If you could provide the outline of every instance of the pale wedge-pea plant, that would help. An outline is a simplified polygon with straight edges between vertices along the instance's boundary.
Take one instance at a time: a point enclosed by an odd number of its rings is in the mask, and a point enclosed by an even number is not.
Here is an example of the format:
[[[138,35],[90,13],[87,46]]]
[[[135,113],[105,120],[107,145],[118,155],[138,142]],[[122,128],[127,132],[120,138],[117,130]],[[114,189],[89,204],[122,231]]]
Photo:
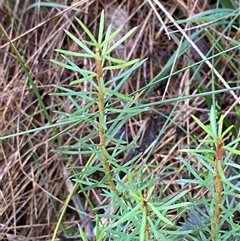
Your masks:
[[[121,31],[121,27],[112,33],[110,26],[104,31],[104,12],[101,13],[97,39],[80,19],[76,19],[88,38],[88,40],[80,40],[67,30],[66,34],[82,49],[78,52],[60,49],[55,50],[62,55],[64,61],[51,60],[52,62],[79,75],[78,79],[71,81],[72,85],[88,84],[89,90],[83,91],[76,91],[70,88],[55,85],[59,92],[52,95],[67,96],[74,108],[71,113],[57,112],[62,116],[57,125],[67,125],[66,129],[51,138],[52,139],[64,133],[68,133],[75,144],[61,147],[57,152],[67,155],[80,155],[88,158],[85,164],[80,167],[81,172],[74,171],[72,177],[75,183],[72,193],[77,189],[89,200],[89,205],[96,216],[92,233],[95,240],[164,240],[167,235],[172,232],[178,234],[175,224],[168,215],[169,210],[187,207],[191,202],[184,202],[180,199],[185,195],[185,191],[165,199],[161,199],[161,193],[157,193],[156,185],[158,178],[153,176],[146,181],[145,166],[146,162],[136,165],[136,161],[141,157],[140,153],[120,164],[117,159],[127,151],[137,149],[137,137],[129,142],[126,138],[126,132],[119,133],[130,118],[148,110],[139,99],[140,93],[136,92],[131,95],[125,95],[121,93],[121,88],[133,72],[143,64],[145,60],[136,59],[128,61],[112,57],[112,52],[130,36],[135,32],[137,28],[133,28],[114,44],[113,38]],[[102,207],[92,207],[87,192],[95,188],[101,189],[102,193],[108,200]],[[92,131],[81,138],[71,133],[71,129],[83,123],[91,127]],[[81,68],[74,62],[74,58],[89,59],[95,63],[95,70]],[[54,240],[60,223],[72,194],[70,194],[60,215],[52,240]],[[121,69],[121,73],[116,75],[108,80],[108,71],[113,71]],[[89,240],[89,233],[85,234],[79,225],[80,235],[83,240]],[[103,177],[96,181],[93,177],[93,173],[103,173]]]
[[[186,149],[181,151],[191,154],[199,163],[202,168],[202,172],[201,170],[191,167],[186,159],[180,158],[192,175],[192,179],[178,180],[181,182],[190,183],[204,190],[200,198],[197,200],[190,199],[197,204],[188,211],[188,216],[183,224],[183,230],[189,230],[189,234],[185,235],[186,240],[210,240],[214,241],[223,240],[240,240],[239,227],[240,229],[240,206],[239,202],[240,198],[240,177],[239,173],[240,167],[239,161],[232,159],[235,156],[240,155],[238,148],[240,137],[232,141],[228,141],[230,130],[235,127],[232,125],[225,129],[223,129],[224,117],[220,115],[218,122],[216,120],[216,109],[212,106],[210,113],[210,124],[206,125],[201,122],[197,117],[193,116],[193,118],[198,125],[202,128],[207,135],[207,138],[203,140],[199,140],[201,143],[201,148],[195,149]]]

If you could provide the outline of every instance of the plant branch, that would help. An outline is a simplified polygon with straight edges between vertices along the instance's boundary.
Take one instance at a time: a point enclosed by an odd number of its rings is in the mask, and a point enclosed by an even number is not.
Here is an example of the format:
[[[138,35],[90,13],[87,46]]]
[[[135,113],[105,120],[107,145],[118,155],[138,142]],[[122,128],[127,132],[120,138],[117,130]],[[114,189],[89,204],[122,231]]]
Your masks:
[[[96,58],[96,62],[97,76],[96,76],[98,87],[98,98],[99,118],[98,122],[99,132],[99,139],[100,137],[99,144],[99,148],[100,154],[102,158],[104,170],[106,174],[107,176],[108,174],[108,180],[110,187],[111,191],[112,191],[116,192],[118,196],[120,195],[113,180],[111,166],[106,155],[107,150],[105,147],[105,127],[104,129],[105,123],[105,116],[104,103],[105,105],[104,91],[103,87],[101,83],[101,78],[103,77],[102,60],[102,53],[101,49],[97,48],[96,49],[96,54],[99,55],[100,59]]]
[[[219,168],[218,167],[222,160],[223,156],[223,142],[221,139],[217,139],[216,152],[215,167],[216,175],[214,183],[216,196],[214,211],[214,216],[212,234],[212,241],[216,241],[217,239],[217,231],[220,221],[221,208],[220,208],[222,197],[222,190],[223,186],[221,177],[219,172]]]

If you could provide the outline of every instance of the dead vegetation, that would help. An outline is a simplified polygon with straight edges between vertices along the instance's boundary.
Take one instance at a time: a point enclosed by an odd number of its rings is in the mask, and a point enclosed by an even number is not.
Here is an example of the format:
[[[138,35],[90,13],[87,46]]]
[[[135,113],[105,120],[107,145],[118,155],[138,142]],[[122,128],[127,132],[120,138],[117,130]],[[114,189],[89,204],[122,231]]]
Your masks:
[[[82,1],[72,0],[72,9],[65,9],[46,7],[34,7],[28,10],[33,1],[8,1],[0,0],[2,25],[27,66],[53,122],[60,118],[53,110],[71,112],[71,107],[67,102],[63,105],[65,97],[50,97],[49,94],[57,91],[51,84],[69,86],[69,82],[75,78],[74,74],[52,64],[49,60],[61,58],[53,49],[60,48],[74,50],[78,49],[62,30],[66,29],[76,34],[81,40],[85,37],[77,25],[74,17],[81,18],[93,32],[97,32],[99,14],[104,7],[109,18],[112,22],[116,18],[114,9],[126,15],[121,21],[128,28],[139,26],[137,33],[125,45],[121,46],[120,53],[125,59],[148,58],[146,64],[129,79],[123,90],[126,94],[142,87],[152,80],[160,72],[172,55],[182,44],[175,39],[169,40],[154,11],[147,1],[133,0],[114,1],[100,0]],[[55,133],[50,129],[43,130],[26,134],[5,140],[0,142],[0,240],[48,240],[51,236],[58,217],[59,212],[70,191],[66,181],[69,181],[68,162],[64,157],[52,151],[59,147],[59,142],[55,141],[44,143]],[[42,127],[49,122],[46,118],[34,92],[23,70],[5,36],[0,32],[0,93],[0,135],[7,135],[32,129]],[[151,163],[155,168],[148,171],[157,175],[167,184],[165,190],[166,194],[177,192],[181,187],[173,184],[182,169],[182,165],[178,159],[178,150],[183,147],[191,146],[191,139],[176,127],[181,126],[188,132],[193,133],[195,127],[190,119],[190,115],[194,114],[206,121],[209,110],[205,99],[201,97],[190,100],[185,100],[179,103],[172,116],[172,122],[168,124],[152,156]],[[150,113],[144,115],[129,121],[128,130],[132,136],[141,135],[142,151],[146,149],[157,136],[166,120]],[[174,98],[179,96],[188,84],[192,74],[191,70],[186,70],[154,86],[144,101],[151,103],[157,100]],[[175,19],[185,18],[215,7],[214,4],[210,5],[206,0],[196,1],[170,0],[161,2],[167,10]],[[169,71],[173,72],[189,65],[189,61],[199,61],[200,57],[193,49],[189,48],[188,55],[183,55],[175,60]],[[210,90],[211,76],[208,66],[203,66],[200,71],[204,77],[201,83],[197,81],[190,83],[186,95],[193,93],[196,88],[203,85]],[[219,73],[226,81],[231,80],[235,71],[224,56],[217,61]],[[79,220],[76,209],[72,200],[63,224],[74,231]],[[231,94],[225,92],[221,106],[222,111],[228,110],[234,124],[235,118],[233,109],[236,104],[235,100]],[[196,42],[204,54],[211,48],[211,40],[205,36]],[[159,111],[167,116],[175,106],[174,101],[154,107]],[[158,9],[160,15],[168,32],[175,31],[167,16]],[[79,137],[91,131],[88,126],[81,125],[74,129],[74,133],[78,133]],[[162,175],[165,165],[171,165],[175,171],[165,176]],[[80,60],[77,64],[90,68],[94,68],[94,64],[88,61]],[[95,203],[102,202],[96,192],[88,193]],[[76,166],[85,160],[81,157],[72,157]],[[68,144],[72,140],[64,136],[60,140],[61,144]],[[227,54],[233,58],[237,55],[236,51],[232,51]],[[234,38],[234,33],[229,30],[226,35]],[[65,5],[70,1],[62,0],[58,3]],[[223,83],[217,82],[218,88],[223,88]],[[79,86],[78,89],[83,90],[89,86]],[[181,41],[182,34],[176,33]],[[90,208],[87,215],[92,216]],[[199,165],[190,160],[193,165]],[[203,135],[198,131],[198,136]],[[190,24],[184,27],[190,28]],[[113,22],[116,26],[120,24]]]

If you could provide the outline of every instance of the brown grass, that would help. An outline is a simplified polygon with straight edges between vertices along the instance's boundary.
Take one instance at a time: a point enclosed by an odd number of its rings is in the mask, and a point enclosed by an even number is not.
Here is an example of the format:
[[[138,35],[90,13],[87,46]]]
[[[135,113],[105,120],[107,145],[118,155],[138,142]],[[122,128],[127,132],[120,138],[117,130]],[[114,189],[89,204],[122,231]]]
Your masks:
[[[125,46],[124,56],[129,59],[138,58],[148,58],[146,64],[134,74],[124,87],[123,92],[130,93],[143,86],[150,81],[158,74],[179,45],[176,41],[168,39],[165,30],[169,32],[176,30],[169,22],[168,17],[161,11],[157,9],[167,29],[157,26],[158,18],[147,1],[134,0],[112,1],[81,1],[73,0],[71,4],[80,10],[67,10],[45,7],[26,10],[33,1],[17,1],[18,5],[8,1],[0,0],[1,24],[22,56],[38,88],[45,105],[49,108],[49,112],[53,121],[59,120],[59,115],[55,114],[53,110],[71,112],[71,106],[67,103],[58,107],[58,103],[63,103],[65,99],[58,97],[50,97],[49,94],[56,91],[52,84],[67,86],[76,76],[72,73],[54,65],[48,60],[61,58],[53,49],[58,48],[76,50],[77,48],[62,30],[68,29],[82,39],[86,38],[78,27],[74,17],[80,17],[93,32],[97,33],[99,15],[104,6],[106,13],[113,5],[125,9],[129,15],[125,22],[131,27],[139,25],[139,29],[132,39]],[[47,129],[32,133],[23,135],[0,142],[0,240],[48,240],[51,236],[61,208],[69,192],[66,182],[69,178],[66,170],[68,163],[63,156],[51,151],[59,147],[58,143],[53,141],[46,144],[46,140],[53,135],[52,130]],[[47,121],[23,71],[5,37],[0,32],[0,89],[1,93],[0,104],[0,135],[5,135],[25,131],[46,125]],[[167,126],[161,139],[155,149],[150,162],[154,165],[155,169],[148,169],[149,173],[158,175],[167,186],[164,190],[167,194],[178,192],[181,187],[174,185],[174,181],[182,169],[182,165],[178,158],[178,149],[192,145],[189,136],[179,134],[176,130],[176,126],[172,123]],[[190,118],[191,113],[205,119],[209,110],[203,97],[180,102],[173,115],[174,122],[186,128],[189,132],[194,130],[195,126]],[[188,69],[157,86],[145,101],[152,102],[163,98],[167,99],[179,96],[188,84],[192,73]],[[171,0],[162,3],[169,13],[175,17],[187,17],[214,7],[209,5],[206,0],[196,1]],[[130,120],[128,124],[132,135],[140,135],[144,143],[144,133],[151,129],[153,116],[150,114]],[[73,201],[68,209],[68,214],[64,220],[65,227],[76,229],[76,224],[80,222]],[[233,78],[234,70],[228,64],[226,59],[222,56],[219,60],[219,74],[227,81]],[[204,77],[201,84],[211,89],[211,74],[208,67],[204,66],[200,71]],[[189,60],[184,55],[177,59],[172,67],[172,72],[189,65]],[[222,106],[223,111],[228,109],[233,104],[231,111],[236,103],[231,94],[224,94]],[[176,103],[169,103],[154,108],[167,115],[170,113]],[[89,131],[88,126],[81,125],[74,130],[80,137]],[[209,39],[205,38],[198,43],[203,52],[210,48]],[[78,64],[90,68],[94,68],[94,64],[89,61],[79,60]],[[171,166],[177,170],[162,176],[165,165]],[[96,204],[101,202],[97,193],[93,192],[89,194]],[[201,58],[192,49],[189,53],[193,61],[197,61]],[[201,83],[191,83],[187,94],[192,92]],[[62,144],[67,144],[71,142],[68,136],[61,137]],[[75,164],[79,164],[84,160],[77,156]],[[157,123],[157,128],[161,129],[164,119]],[[233,51],[228,54],[234,57],[237,53]],[[223,88],[223,84],[218,81],[218,88]],[[78,86],[82,91],[89,86]],[[67,0],[60,0],[61,4],[67,4]],[[227,36],[234,37],[233,33],[229,31]],[[198,165],[195,160],[191,160],[193,165]],[[199,137],[203,134],[198,130]],[[181,33],[176,34],[181,39]],[[187,24],[186,28],[192,27]]]

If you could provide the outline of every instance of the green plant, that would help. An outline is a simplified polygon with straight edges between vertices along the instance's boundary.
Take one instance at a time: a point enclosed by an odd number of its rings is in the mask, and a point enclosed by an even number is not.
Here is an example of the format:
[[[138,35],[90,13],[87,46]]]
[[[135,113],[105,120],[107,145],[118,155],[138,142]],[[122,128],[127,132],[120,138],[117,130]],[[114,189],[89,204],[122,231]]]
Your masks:
[[[63,134],[71,136],[72,144],[62,146],[57,152],[67,157],[75,184],[62,209],[52,239],[55,240],[57,231],[62,230],[60,224],[66,212],[67,207],[76,189],[84,196],[95,215],[95,234],[90,226],[91,231],[97,240],[226,240],[230,237],[238,240],[239,222],[233,215],[237,213],[239,209],[238,201],[239,197],[239,164],[233,161],[233,154],[240,154],[237,150],[238,137],[234,142],[224,143],[229,131],[235,130],[235,136],[239,135],[239,126],[233,128],[229,122],[225,124],[226,118],[220,117],[217,128],[217,115],[221,113],[221,108],[215,105],[215,95],[219,95],[224,92],[239,90],[239,86],[230,88],[215,90],[215,78],[212,74],[212,90],[208,92],[206,87],[198,85],[198,93],[187,95],[184,89],[179,97],[160,100],[156,99],[150,103],[144,103],[144,99],[163,80],[192,68],[194,73],[190,82],[196,76],[200,83],[204,77],[196,66],[207,61],[212,61],[211,70],[215,73],[214,58],[225,55],[237,74],[236,62],[227,53],[238,48],[236,40],[230,39],[234,46],[227,49],[218,43],[223,34],[217,40],[214,36],[210,38],[220,51],[208,57],[197,63],[193,63],[189,60],[190,65],[172,73],[168,74],[175,60],[187,51],[189,44],[187,39],[173,55],[155,79],[141,89],[129,95],[122,94],[121,89],[130,76],[145,60],[138,60],[126,61],[112,57],[112,52],[137,29],[135,28],[114,44],[110,43],[120,31],[119,29],[111,33],[111,25],[104,34],[104,15],[102,12],[97,40],[81,21],[77,19],[89,39],[81,41],[66,30],[67,35],[82,48],[81,52],[74,52],[58,49],[66,62],[52,61],[58,65],[75,72],[78,77],[72,84],[77,88],[68,88],[57,85],[53,85],[61,92],[52,94],[54,96],[67,96],[73,109],[67,113],[56,111],[61,116],[60,120],[53,124],[49,118],[49,125],[45,125],[33,130],[1,136],[0,140],[16,136],[51,128],[55,130],[60,126],[68,126],[50,139],[59,138]],[[176,185],[185,186],[183,191],[165,197],[162,192],[165,187],[162,176],[170,174],[171,169],[166,166],[159,176],[154,174],[149,175],[153,169],[149,162],[152,157],[152,152],[170,122],[178,126],[177,121],[172,121],[174,112],[182,100],[192,99],[198,97],[204,97],[209,106],[213,105],[210,115],[210,125],[205,125],[193,116],[195,120],[208,136],[206,140],[201,141],[202,149],[197,148],[182,150],[192,155],[200,165],[194,167],[185,156],[179,158],[185,166],[181,174],[184,178],[177,180]],[[157,137],[148,148],[149,152],[145,156],[140,153],[123,162],[119,162],[124,152],[137,150],[138,144],[138,138],[129,141],[127,133],[123,130],[129,119],[142,113],[151,111],[162,114],[157,106],[171,102],[176,102],[170,114],[166,114],[166,120]],[[88,196],[88,192],[96,188],[101,189],[101,195],[107,198],[105,204],[99,207],[95,207]],[[81,58],[95,64],[95,69],[82,69],[76,63],[74,58]],[[70,160],[73,155],[81,155],[85,161],[84,166],[74,168]],[[77,203],[82,223],[87,226],[90,222],[81,203]],[[77,135],[71,131],[84,123],[91,131],[83,135]],[[186,21],[208,21],[208,11]],[[205,190],[211,196],[205,195],[196,197],[188,192],[192,191],[192,186],[200,192]],[[79,225],[79,235],[84,240],[88,240],[90,236],[84,233],[83,227]],[[109,79],[108,71],[120,70],[113,78]],[[88,87],[86,91],[76,91],[83,84]],[[232,26],[232,22],[227,22],[225,30]],[[230,10],[225,10],[221,13],[229,15]],[[194,33],[190,39],[194,39],[199,33]],[[220,17],[213,14],[210,20]],[[179,43],[178,37],[173,34],[173,38]],[[43,112],[47,115],[46,108],[42,105]],[[99,173],[98,179],[92,176]],[[228,151],[227,155],[223,154],[223,150]],[[210,32],[206,33],[211,36]]]
[[[158,227],[170,226],[170,231],[174,224],[165,216],[170,209],[182,208],[190,204],[189,202],[179,202],[186,192],[181,192],[173,197],[162,200],[159,198],[152,199],[152,197],[157,179],[153,177],[149,180],[144,179],[146,175],[144,167],[145,161],[142,164],[134,165],[141,155],[140,153],[124,163],[120,164],[117,161],[123,152],[137,148],[137,137],[128,143],[125,133],[121,131],[128,119],[140,113],[150,110],[139,101],[140,92],[131,94],[127,96],[121,93],[120,89],[135,69],[139,67],[145,60],[139,61],[138,59],[127,61],[111,57],[111,52],[115,49],[133,33],[137,28],[132,29],[118,41],[110,46],[110,41],[120,32],[121,28],[111,33],[111,26],[108,27],[104,36],[104,14],[102,11],[99,27],[98,38],[96,39],[80,19],[76,19],[91,41],[87,40],[82,41],[78,39],[68,31],[66,31],[67,35],[85,51],[83,52],[72,52],[67,50],[57,49],[62,55],[67,63],[60,62],[56,60],[51,61],[60,66],[78,73],[81,77],[71,82],[72,85],[78,85],[86,81],[90,86],[91,91],[79,92],[60,86],[54,86],[63,92],[52,95],[64,95],[68,96],[75,109],[73,113],[58,113],[66,117],[58,122],[58,125],[72,124],[60,133],[52,137],[51,140],[64,133],[68,133],[72,139],[76,142],[74,145],[63,146],[57,152],[69,155],[89,155],[88,161],[82,169],[80,174],[75,173],[72,178],[76,183],[73,191],[79,186],[79,191],[87,197],[86,192],[96,187],[102,189],[104,195],[109,199],[109,203],[102,207],[93,208],[98,220],[96,234],[97,240],[118,238],[120,240],[126,240],[126,235],[127,229],[133,229],[128,235],[127,240],[145,240],[150,239],[154,236],[159,238],[164,236],[158,232]],[[88,70],[80,68],[69,58],[65,56],[88,58],[95,60],[95,70]],[[83,122],[87,123],[92,127],[93,131],[82,138],[79,138],[70,133],[72,127],[78,125]],[[107,80],[107,71],[111,71],[128,68],[128,69],[111,79]],[[91,175],[96,172],[100,172],[104,173],[102,180],[92,180]],[[110,210],[110,214],[96,214],[98,209],[103,210]],[[111,220],[109,225],[100,222],[105,218]],[[122,173],[128,177],[125,181],[121,179]],[[84,106],[79,104],[80,100],[84,100]],[[83,240],[87,238],[81,231]],[[52,239],[54,240],[58,226]],[[62,217],[65,210],[64,208],[61,217]]]
[[[196,206],[195,209],[195,213],[190,215],[190,226],[193,231],[197,231],[198,237],[202,240],[210,240],[214,241],[219,240],[226,240],[231,237],[235,240],[239,239],[238,231],[239,227],[239,220],[233,217],[238,214],[237,213],[239,209],[239,200],[240,196],[239,189],[240,181],[238,172],[240,168],[239,164],[230,159],[231,155],[240,155],[240,151],[236,149],[240,139],[238,138],[228,144],[224,144],[224,139],[229,133],[233,126],[229,126],[226,130],[223,130],[224,116],[220,117],[217,124],[216,118],[216,113],[214,107],[212,106],[210,114],[210,125],[204,125],[199,119],[194,116],[193,117],[195,121],[204,131],[209,136],[205,139],[200,141],[204,148],[196,149],[186,149],[181,151],[189,153],[195,157],[199,161],[201,166],[205,169],[205,175],[199,175],[199,171],[190,166],[184,158],[180,158],[194,177],[194,180],[184,180],[184,182],[193,183],[200,187],[205,187],[210,198],[202,197],[199,202],[200,211],[196,212]]]

